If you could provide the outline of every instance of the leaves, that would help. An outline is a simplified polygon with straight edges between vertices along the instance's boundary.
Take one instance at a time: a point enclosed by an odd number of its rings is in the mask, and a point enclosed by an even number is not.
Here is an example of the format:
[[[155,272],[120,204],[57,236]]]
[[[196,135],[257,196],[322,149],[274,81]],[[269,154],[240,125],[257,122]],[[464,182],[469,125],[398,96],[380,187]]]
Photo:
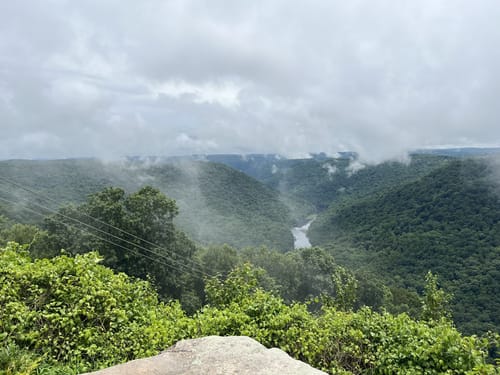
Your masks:
[[[363,269],[377,273],[385,282],[393,287],[419,291],[423,289],[423,279],[429,270],[439,275],[442,285],[454,295],[451,307],[456,324],[463,332],[480,334],[489,330],[499,331],[500,323],[500,294],[498,290],[500,263],[500,202],[497,189],[494,184],[491,167],[485,159],[455,159],[448,162],[424,176],[402,186],[394,186],[361,200],[333,206],[328,211],[321,213],[312,225],[309,233],[311,241],[315,244],[328,245],[338,262],[353,269]],[[400,306],[408,305],[408,299],[398,300],[398,294],[394,293],[394,311],[401,311]]]
[[[306,303],[286,304],[282,298],[261,288],[266,272],[247,264],[235,268],[225,279],[216,277],[208,280],[206,293],[210,304],[197,311],[191,318],[185,315],[178,302],[166,304],[159,302],[157,295],[148,282],[134,279],[122,273],[116,273],[99,263],[103,260],[96,252],[73,257],[63,255],[50,259],[32,260],[25,248],[10,242],[6,248],[0,250],[0,332],[2,341],[16,349],[0,358],[0,372],[16,366],[23,371],[51,366],[53,373],[74,373],[107,366],[132,359],[155,354],[183,338],[211,335],[247,335],[270,347],[279,347],[294,357],[333,374],[494,374],[496,369],[485,361],[490,342],[473,337],[462,336],[448,320],[417,321],[404,314],[377,313],[366,307],[356,311],[342,311],[333,306],[325,306],[316,313],[310,312]],[[338,278],[349,280],[350,275],[339,269]],[[489,340],[496,343],[498,338],[492,336]]]
[[[180,337],[171,334],[160,337],[150,329],[152,320],[159,326],[158,320],[177,333],[169,318],[171,314],[179,320],[183,315],[179,304],[165,305],[159,302],[156,294],[147,282],[131,279],[123,273],[118,274],[99,264],[101,258],[94,252],[72,258],[65,256],[33,261],[18,245],[11,243],[0,254],[0,267],[3,271],[0,275],[0,330],[5,340],[37,353],[43,353],[50,360],[66,363],[77,360],[90,366],[113,363],[150,354],[171,344]]]

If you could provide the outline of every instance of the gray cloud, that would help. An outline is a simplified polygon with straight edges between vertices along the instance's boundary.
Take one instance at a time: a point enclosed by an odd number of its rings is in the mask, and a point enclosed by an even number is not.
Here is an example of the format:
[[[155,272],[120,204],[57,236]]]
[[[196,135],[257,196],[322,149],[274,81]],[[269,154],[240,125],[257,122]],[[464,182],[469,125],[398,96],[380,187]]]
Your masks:
[[[244,152],[276,152],[294,156],[315,152],[358,151],[367,162],[403,156],[409,149],[443,144],[464,145],[500,145],[500,107],[496,102],[500,92],[500,54],[499,3],[493,0],[358,1],[261,1],[245,2],[209,1],[87,1],[51,0],[46,2],[28,1],[2,2],[0,8],[0,158],[95,156]]]

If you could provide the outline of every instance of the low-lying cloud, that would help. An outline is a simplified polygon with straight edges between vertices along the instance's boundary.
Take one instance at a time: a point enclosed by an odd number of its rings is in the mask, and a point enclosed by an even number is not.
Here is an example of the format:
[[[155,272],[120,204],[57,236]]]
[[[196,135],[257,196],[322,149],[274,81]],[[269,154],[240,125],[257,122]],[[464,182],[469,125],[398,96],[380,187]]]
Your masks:
[[[20,0],[0,4],[0,158],[50,158],[84,156],[163,155],[213,153],[276,153],[293,156],[322,151],[333,154],[339,151],[356,151],[366,163],[402,157],[411,149],[445,144],[460,145],[500,145],[500,107],[496,103],[500,93],[500,54],[499,3],[493,0],[470,1],[458,0],[399,2],[384,0],[369,1],[255,1],[246,3],[221,1],[91,1],[52,0],[42,3]]]

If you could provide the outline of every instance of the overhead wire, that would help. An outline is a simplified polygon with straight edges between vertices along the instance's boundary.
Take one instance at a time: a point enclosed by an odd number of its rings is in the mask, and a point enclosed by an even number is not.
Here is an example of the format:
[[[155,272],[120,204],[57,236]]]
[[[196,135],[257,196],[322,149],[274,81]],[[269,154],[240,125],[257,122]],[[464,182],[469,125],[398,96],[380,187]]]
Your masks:
[[[202,276],[212,276],[200,268],[189,267],[185,264],[180,262],[176,259],[169,257],[164,254],[158,253],[141,245],[140,245],[118,236],[75,218],[64,214],[58,211],[35,202],[30,202],[31,204],[39,207],[51,213],[55,214],[101,233],[145,251],[153,255],[178,266],[184,268],[184,272],[194,272]],[[134,250],[98,236],[94,233],[85,230],[86,233],[93,235],[97,238],[126,250]],[[2,200],[15,205],[19,202],[14,202],[4,198],[0,198]],[[27,207],[22,207],[43,216],[47,216]],[[156,260],[145,255],[144,253],[135,253],[139,255],[143,255],[149,259],[154,261]],[[164,249],[160,246],[153,244],[156,248]],[[55,219],[58,223],[67,224],[59,220]],[[187,260],[188,258],[181,255],[179,257]],[[129,233],[122,230],[123,233]],[[139,239],[141,237],[134,236]],[[0,179],[6,180],[5,179],[0,177]],[[91,218],[91,216],[87,215]]]
[[[118,231],[143,242],[147,244],[158,248],[162,248],[162,247],[152,242],[138,236],[123,229],[103,221],[88,214],[80,212],[80,214],[95,221],[96,222]],[[26,191],[41,198],[59,205],[60,202],[41,193],[33,190],[10,179],[0,176],[0,181],[3,181]],[[203,269],[204,266],[190,258],[185,257],[187,261],[196,267]],[[52,212],[58,213],[56,210]]]
[[[150,257],[147,255],[125,247],[110,240],[101,237],[93,233],[81,228],[76,228],[77,229],[83,232],[91,235],[103,241],[126,250],[129,250],[137,255],[142,256],[154,262],[158,263],[167,267],[176,269],[172,265],[168,264],[162,262],[157,259]],[[47,216],[45,214],[26,206],[20,207],[25,210],[29,211],[43,217]],[[15,204],[19,203],[0,197],[0,200],[8,203]],[[66,226],[66,227],[71,226],[75,228],[76,227],[71,224],[65,223],[59,220],[55,220],[58,222]],[[184,271],[177,269],[179,271],[184,272]]]

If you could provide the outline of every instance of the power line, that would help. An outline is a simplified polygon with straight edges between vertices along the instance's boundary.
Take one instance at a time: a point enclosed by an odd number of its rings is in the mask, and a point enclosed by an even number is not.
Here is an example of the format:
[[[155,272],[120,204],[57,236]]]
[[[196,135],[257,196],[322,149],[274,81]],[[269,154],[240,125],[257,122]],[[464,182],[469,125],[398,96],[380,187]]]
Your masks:
[[[183,267],[185,271],[183,271],[177,268],[181,272],[193,271],[203,276],[211,276],[200,269],[190,268],[186,265],[172,258],[167,257],[166,255],[157,253],[152,250],[139,245],[93,226],[75,218],[66,215],[47,207],[37,203],[31,202],[32,204],[50,212],[72,221],[121,241],[143,250],[165,260],[178,265],[179,267]],[[106,242],[126,250],[129,250],[137,254],[145,257],[156,262],[156,260],[144,254],[123,246],[112,241],[101,237],[87,230],[83,230],[82,228],[77,228]],[[46,216],[46,215],[23,205],[23,208],[36,213],[41,216]],[[0,197],[1,200],[15,205],[19,203]],[[68,224],[56,219],[54,220],[66,226]],[[171,266],[170,267],[175,269],[175,267]],[[168,266],[164,263],[160,263],[162,264]]]
[[[154,262],[158,263],[167,267],[176,269],[172,265],[168,264],[162,262],[157,259],[152,258],[145,254],[140,253],[135,250],[125,247],[110,240],[100,237],[94,233],[93,233],[81,228],[78,228],[74,225],[62,222],[62,221],[56,219],[54,220],[58,222],[66,226],[66,227],[71,226],[81,231],[91,235],[103,241],[126,250],[129,250],[137,255],[142,256]],[[21,208],[36,214],[40,216],[45,217],[46,215],[26,206],[22,206]],[[2,201],[13,204],[19,204],[12,201],[1,197],[0,198]],[[177,269],[178,271],[183,272],[182,270]]]
[[[159,248],[163,248],[158,245],[120,228],[113,225],[105,222],[85,213],[80,213],[82,215],[110,228],[112,228],[129,236],[139,240],[147,244]],[[24,190],[32,194],[40,197],[45,200],[52,202],[59,205],[59,202],[52,198],[33,190],[10,179],[0,176],[0,180],[8,183],[14,186]],[[192,259],[185,257],[185,261],[186,260],[193,265],[203,270],[203,265],[200,264]],[[49,208],[44,208],[49,210],[62,216],[64,216],[57,211],[53,210]],[[109,233],[94,227],[96,229],[107,234]],[[83,224],[92,227],[91,225],[80,222]],[[151,251],[149,249],[143,248],[147,251]],[[202,271],[206,276],[211,276],[208,275]],[[134,246],[138,246],[135,243]]]

